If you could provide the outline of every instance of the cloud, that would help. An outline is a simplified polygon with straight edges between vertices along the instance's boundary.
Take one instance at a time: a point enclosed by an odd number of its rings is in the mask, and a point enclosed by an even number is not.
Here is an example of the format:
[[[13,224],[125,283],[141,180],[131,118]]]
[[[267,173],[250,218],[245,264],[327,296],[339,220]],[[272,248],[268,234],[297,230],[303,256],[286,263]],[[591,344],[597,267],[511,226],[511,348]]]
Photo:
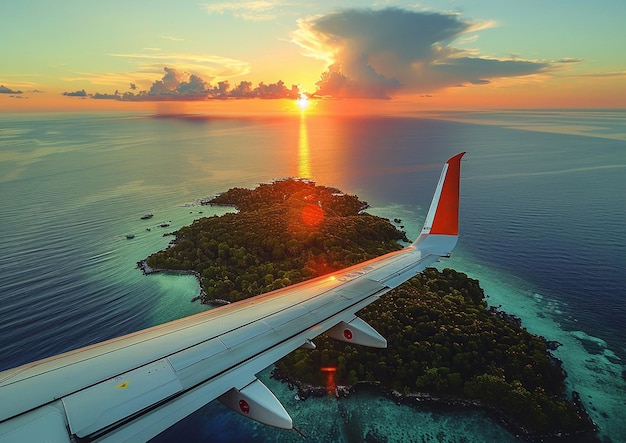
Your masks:
[[[131,82],[145,86],[151,85],[151,80],[146,80],[146,72],[102,72],[98,73],[88,72],[77,72],[74,76],[63,77],[62,80],[68,82],[88,82],[94,85],[99,85],[103,86],[116,87],[121,84]],[[162,64],[159,69],[148,73],[158,75],[162,70]]]
[[[160,72],[164,64],[169,64],[177,66],[180,69],[206,77],[219,77],[224,78],[249,74],[251,70],[250,64],[244,61],[222,56],[184,53],[175,54],[165,53],[111,53],[110,56],[126,58],[134,61],[139,60],[144,62],[139,69],[145,72]]]
[[[319,81],[317,94],[338,97],[388,98],[392,95],[402,93],[428,93],[451,86],[488,84],[496,79],[525,76],[546,72],[554,67],[552,62],[481,57],[451,45],[456,41],[466,41],[474,37],[469,34],[491,26],[489,22],[481,23],[463,20],[456,14],[414,11],[394,8],[376,10],[352,9],[298,20],[299,29],[292,35],[292,41],[302,47],[305,55],[322,59],[327,63],[327,71],[323,73]]]
[[[209,85],[202,80],[198,75],[182,73],[173,68],[164,67],[165,74],[162,79],[154,82],[148,93],[149,96],[162,96],[166,95],[185,96],[207,96]]]
[[[97,93],[93,94],[92,98],[97,99],[104,99],[117,100],[121,100],[122,97],[120,95],[118,91],[117,91],[113,94],[101,93]]]
[[[24,92],[20,90],[13,90],[9,88],[4,86],[5,85],[0,85],[0,93],[5,94],[21,94]]]
[[[270,99],[287,98],[294,99],[299,97],[300,92],[297,84],[288,89],[283,81],[269,84],[260,83],[255,88],[249,81],[242,81],[232,89],[228,80],[220,81],[214,87],[200,76],[166,66],[162,69],[165,73],[161,79],[153,82],[149,89],[137,91],[137,84],[129,83],[130,91],[122,93],[116,90],[114,94],[106,93],[96,93],[90,96],[94,99],[111,99],[123,101],[171,101],[243,98],[253,98]],[[73,93],[65,93],[62,95],[75,96],[88,96],[84,90]]]
[[[177,37],[172,36],[168,36],[162,35],[161,38],[173,41],[181,42],[186,40],[185,39]]]
[[[71,92],[63,92],[62,94],[63,96],[78,97],[87,97],[87,93],[84,89],[82,90]]]
[[[610,72],[596,72],[580,74],[571,75],[568,77],[579,78],[619,78],[626,79],[626,71],[612,71]]]
[[[230,13],[239,18],[249,21],[263,21],[274,20],[276,17],[276,6],[278,6],[278,2],[263,0],[245,0],[247,1],[233,2],[227,2],[209,3],[204,5],[204,9],[210,14],[218,13],[219,14]]]
[[[233,77],[246,75],[250,72],[251,68],[248,62],[222,56],[187,53],[162,53],[139,52],[135,53],[118,53],[108,54],[109,56],[125,58],[134,63],[136,67],[135,71],[121,72],[78,72],[62,79],[67,82],[87,82],[102,88],[116,88],[124,84],[131,84],[130,91],[137,92],[141,90],[148,91],[153,85],[155,78],[161,78],[161,82],[168,82],[173,74],[163,79],[164,66],[176,66],[177,73],[189,73],[208,81],[221,80]],[[193,89],[193,85],[188,87]]]

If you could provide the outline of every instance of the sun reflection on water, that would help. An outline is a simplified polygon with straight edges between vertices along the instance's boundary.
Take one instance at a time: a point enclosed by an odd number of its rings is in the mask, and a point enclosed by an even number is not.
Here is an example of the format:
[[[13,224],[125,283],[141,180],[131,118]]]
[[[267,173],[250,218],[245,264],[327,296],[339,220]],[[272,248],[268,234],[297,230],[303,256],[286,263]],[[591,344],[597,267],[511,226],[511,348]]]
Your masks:
[[[308,134],[305,115],[302,111],[300,118],[298,153],[298,175],[302,178],[311,178],[311,163],[310,159]]]

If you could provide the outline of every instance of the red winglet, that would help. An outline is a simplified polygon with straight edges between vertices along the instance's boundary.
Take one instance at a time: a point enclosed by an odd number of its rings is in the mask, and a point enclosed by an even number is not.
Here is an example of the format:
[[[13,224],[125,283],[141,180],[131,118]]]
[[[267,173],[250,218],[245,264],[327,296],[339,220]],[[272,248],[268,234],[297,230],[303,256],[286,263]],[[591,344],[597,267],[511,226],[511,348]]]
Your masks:
[[[458,235],[459,196],[460,190],[460,163],[465,151],[452,157],[446,162],[447,168],[441,192],[432,224],[430,230],[429,234]]]

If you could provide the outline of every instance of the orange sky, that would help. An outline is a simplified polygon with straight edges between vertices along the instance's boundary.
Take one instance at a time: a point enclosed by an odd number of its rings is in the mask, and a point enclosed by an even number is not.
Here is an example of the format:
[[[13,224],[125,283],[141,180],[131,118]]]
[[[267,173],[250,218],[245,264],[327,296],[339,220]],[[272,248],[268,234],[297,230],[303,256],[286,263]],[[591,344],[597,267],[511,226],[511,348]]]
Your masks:
[[[501,87],[491,86],[451,88],[429,96],[412,95],[395,97],[390,100],[360,99],[313,99],[307,113],[340,114],[391,114],[437,110],[524,108],[623,108],[626,104],[626,81],[620,78],[615,78],[596,83],[592,87],[583,79],[574,79],[570,81],[553,80],[531,86],[526,85]],[[300,110],[295,101],[286,99],[274,100],[253,99],[245,100],[211,100],[187,102],[123,102],[111,100],[97,100],[90,98],[64,97],[60,95],[44,94],[32,94],[25,98],[15,98],[0,93],[0,112],[67,111],[103,111],[171,113],[251,114],[269,113],[274,114],[299,114]]]
[[[600,9],[581,0],[572,0],[566,9],[537,0],[517,5],[481,1],[426,0],[418,6],[408,0],[388,1],[384,7],[362,9],[362,2],[321,0],[313,5],[279,1],[266,2],[240,1],[181,5],[173,10],[165,1],[156,0],[148,6],[112,0],[104,5],[84,2],[67,9],[41,0],[31,0],[27,5],[14,1],[3,10],[14,19],[5,22],[0,32],[6,42],[0,73],[0,112],[87,110],[177,112],[239,113],[293,112],[291,104],[282,100],[238,99],[197,101],[198,97],[256,97],[293,96],[293,84],[310,94],[317,92],[325,97],[307,112],[365,113],[391,113],[437,109],[531,108],[624,108],[626,104],[626,61],[622,55],[626,32],[619,19],[626,14],[626,2],[607,0]],[[185,105],[152,101],[164,97],[180,99],[191,96],[197,99]]]

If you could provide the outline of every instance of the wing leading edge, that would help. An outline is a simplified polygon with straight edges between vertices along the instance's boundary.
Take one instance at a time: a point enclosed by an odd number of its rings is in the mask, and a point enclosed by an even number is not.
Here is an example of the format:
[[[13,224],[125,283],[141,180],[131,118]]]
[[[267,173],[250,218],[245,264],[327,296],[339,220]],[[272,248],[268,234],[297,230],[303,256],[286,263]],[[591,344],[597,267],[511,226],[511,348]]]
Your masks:
[[[212,400],[217,398],[240,414],[276,427],[290,429],[294,426],[287,412],[273,395],[254,375],[299,347],[314,347],[312,340],[323,332],[340,340],[368,346],[386,347],[385,339],[356,315],[358,311],[451,252],[457,242],[460,174],[460,162],[464,152],[447,160],[443,169],[423,228],[417,240],[405,248],[328,275],[206,312],[57,356],[35,362],[0,373],[0,442],[75,441],[146,441]]]

